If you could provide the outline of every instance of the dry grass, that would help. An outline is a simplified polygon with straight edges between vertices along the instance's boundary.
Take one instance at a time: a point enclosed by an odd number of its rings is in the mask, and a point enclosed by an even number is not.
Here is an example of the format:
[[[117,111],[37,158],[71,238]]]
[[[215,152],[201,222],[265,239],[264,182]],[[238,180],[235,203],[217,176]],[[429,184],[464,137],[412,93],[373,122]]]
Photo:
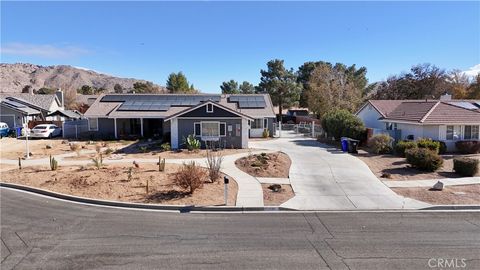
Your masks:
[[[52,171],[47,167],[26,167],[20,171],[16,169],[2,172],[2,181],[36,187],[61,193],[85,197],[109,200],[144,203],[156,203],[178,205],[223,205],[223,183],[209,183],[206,176],[203,188],[198,188],[192,196],[184,189],[174,184],[173,175],[181,165],[173,164],[166,164],[166,172],[158,172],[158,166],[154,164],[140,164],[139,168],[132,168],[132,180],[128,181],[127,171],[134,166],[130,164],[122,164],[108,165],[98,170],[92,165],[87,167],[81,166],[64,166],[60,163],[57,171]],[[229,205],[235,205],[237,190],[237,185],[235,181],[231,181],[229,188]],[[149,194],[146,193],[146,183],[149,179]]]
[[[291,161],[289,157],[285,153],[279,152],[264,154],[266,153],[251,155],[239,159],[235,161],[236,166],[241,170],[253,176],[258,177],[271,177],[288,178]]]
[[[411,168],[404,158],[392,155],[373,155],[363,150],[359,150],[359,154],[356,156],[366,163],[372,172],[379,178],[384,174],[390,174],[391,178],[387,179],[381,178],[386,180],[418,180],[431,179],[454,178],[462,177],[454,172],[453,171],[453,158],[459,155],[443,155],[444,163],[442,168],[435,172],[426,172]],[[469,157],[478,158],[480,159],[480,154],[475,155],[469,155]]]
[[[268,188],[273,184],[262,184],[263,193],[263,197],[265,206],[278,206],[287,201],[295,196],[293,190],[290,185],[281,185],[281,189],[279,192],[275,192]]]
[[[441,191],[433,191],[426,187],[412,188],[393,188],[391,189],[400,195],[418,200],[432,204],[438,205],[449,204],[480,204],[480,184],[474,185],[447,186]]]

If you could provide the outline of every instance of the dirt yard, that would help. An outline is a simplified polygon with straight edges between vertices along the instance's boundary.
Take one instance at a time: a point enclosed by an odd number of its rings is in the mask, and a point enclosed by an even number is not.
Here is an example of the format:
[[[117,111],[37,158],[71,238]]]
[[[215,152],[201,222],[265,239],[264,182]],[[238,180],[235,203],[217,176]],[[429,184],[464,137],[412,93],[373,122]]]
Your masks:
[[[291,163],[290,158],[285,153],[281,152],[276,152],[274,153],[265,153],[250,155],[246,157],[241,158],[235,161],[236,166],[241,170],[253,176],[258,177],[270,177],[289,178],[289,170]]]
[[[224,205],[224,188],[221,178],[215,183],[205,183],[202,188],[196,190],[193,195],[189,195],[180,187],[173,184],[172,175],[181,165],[173,164],[166,164],[166,172],[158,172],[158,165],[141,163],[140,168],[136,168],[131,164],[108,165],[99,170],[92,166],[59,166],[58,171],[52,171],[47,167],[28,167],[21,170],[16,169],[2,172],[2,181],[36,187],[61,193],[91,198],[119,201],[143,203],[158,203],[170,205]],[[229,188],[229,205],[235,205],[238,187],[235,181],[231,181]],[[130,182],[128,178],[128,171],[132,167],[132,176]],[[149,179],[149,189],[147,195],[145,186]]]
[[[126,158],[152,158],[152,156],[160,156],[166,159],[184,159],[205,158],[207,155],[207,150],[203,149],[196,151],[190,151],[182,149],[178,151],[162,151],[158,150],[154,151],[148,151],[144,153],[139,152],[133,153],[123,153],[120,150],[120,155]],[[214,153],[216,153],[223,156],[230,155],[247,152],[250,150],[248,149],[225,149],[223,150],[219,150]]]
[[[392,155],[377,155],[371,154],[363,150],[359,150],[359,154],[356,156],[366,163],[370,169],[378,178],[386,180],[421,180],[430,179],[453,178],[463,177],[453,172],[453,161],[454,155],[443,155],[444,163],[442,168],[435,172],[426,172],[411,168],[404,158]],[[472,157],[480,159],[480,154],[475,155],[468,155],[468,157]],[[382,178],[382,174],[390,174],[391,178]]]
[[[293,190],[290,185],[281,185],[280,184],[281,188],[280,190],[276,192],[269,188],[273,184],[262,184],[263,193],[263,197],[265,206],[278,206],[287,201],[295,196]]]
[[[422,187],[420,188],[393,188],[391,189],[400,195],[418,200],[432,204],[438,205],[449,204],[480,204],[480,185],[464,185],[460,186],[447,186],[441,191],[432,191],[427,188]]]
[[[32,159],[36,159],[48,157],[50,155],[58,155],[70,153],[77,153],[71,149],[69,143],[74,143],[79,144],[80,153],[83,151],[90,150],[94,151],[97,145],[101,145],[105,151],[108,147],[112,150],[121,149],[136,142],[134,141],[125,141],[121,140],[117,141],[69,141],[61,139],[28,139],[29,150]],[[2,159],[17,159],[25,156],[26,148],[26,143],[24,139],[8,138],[2,138],[0,141],[0,155]],[[80,156],[84,155],[88,158],[89,154],[81,154]]]

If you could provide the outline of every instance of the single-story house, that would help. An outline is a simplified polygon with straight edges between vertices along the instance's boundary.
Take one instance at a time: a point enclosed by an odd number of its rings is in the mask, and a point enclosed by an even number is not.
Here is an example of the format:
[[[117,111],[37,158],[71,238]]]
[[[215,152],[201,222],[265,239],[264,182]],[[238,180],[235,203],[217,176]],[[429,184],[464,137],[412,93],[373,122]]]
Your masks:
[[[90,136],[100,138],[109,137],[113,138],[134,137],[161,137],[170,142],[173,149],[181,148],[184,139],[189,135],[193,135],[199,139],[204,146],[207,141],[215,141],[224,147],[247,148],[249,137],[261,137],[264,130],[268,129],[271,137],[274,133],[275,114],[269,94],[234,95],[194,94],[102,94],[97,99],[84,114],[89,121]]]
[[[35,119],[40,119],[41,115],[41,111],[36,109],[30,103],[30,106],[25,104],[29,102],[20,103],[16,101],[4,98],[0,98],[0,122],[5,122],[11,128],[17,127],[21,127],[25,125],[30,121],[37,120]]]
[[[419,138],[428,138],[445,142],[449,151],[455,151],[455,141],[468,140],[480,140],[479,130],[480,128],[480,100],[453,100],[443,98],[438,100],[373,100],[368,101],[356,114],[365,124],[369,128],[388,130],[401,130],[401,139],[415,140]]]
[[[64,110],[64,94],[62,90],[58,90],[53,94],[44,94],[22,93],[0,93],[0,98],[9,100],[26,105],[37,110],[41,111],[41,118],[44,120],[49,120],[47,118],[48,114],[58,110]]]
[[[48,118],[53,118],[54,121],[68,121],[81,119],[83,116],[83,114],[76,110],[57,110],[53,112],[49,114],[48,113]]]

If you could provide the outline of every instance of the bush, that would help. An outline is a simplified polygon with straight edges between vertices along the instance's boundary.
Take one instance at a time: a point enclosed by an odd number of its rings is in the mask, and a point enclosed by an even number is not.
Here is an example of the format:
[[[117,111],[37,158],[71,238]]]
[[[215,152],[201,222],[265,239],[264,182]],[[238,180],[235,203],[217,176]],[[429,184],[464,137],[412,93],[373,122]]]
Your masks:
[[[76,152],[77,155],[80,156],[81,150],[81,145],[78,143],[70,143],[70,150]]]
[[[443,158],[437,154],[437,153],[426,148],[413,148],[405,151],[406,158],[407,162],[417,169],[426,171],[430,171],[432,172],[437,170],[442,167],[443,163]]]
[[[368,142],[368,146],[374,154],[384,154],[391,153],[393,149],[392,150],[392,145],[393,139],[389,135],[383,134],[379,134],[377,135],[373,135]]]
[[[477,174],[479,169],[479,161],[478,159],[463,157],[459,157],[461,158],[454,158],[453,163],[454,163],[454,167],[453,168],[455,172],[463,176],[469,177],[473,176]]]
[[[268,129],[264,129],[262,133],[262,137],[264,138],[268,138],[270,135],[269,130]]]
[[[165,143],[161,144],[160,149],[161,147],[162,151],[169,151],[171,150],[171,146],[170,143],[166,142],[168,143]]]
[[[435,152],[435,153],[439,153],[440,145],[441,144],[437,141],[434,141],[430,139],[425,138],[421,138],[416,141],[419,148],[425,148]]]
[[[396,144],[395,149],[396,154],[400,156],[405,157],[405,151],[409,149],[412,149],[417,148],[417,143],[413,141],[401,141]]]
[[[480,153],[480,141],[459,141],[455,143],[456,148],[462,153],[465,154],[473,154]]]
[[[189,163],[184,163],[182,167],[178,171],[173,174],[174,183],[179,186],[185,189],[188,189],[188,191],[191,195],[198,188],[203,187],[204,179],[206,178],[206,174],[205,170],[196,165],[193,161]]]
[[[322,120],[322,126],[326,133],[327,132],[328,136],[333,137],[338,141],[339,141],[341,137],[349,137],[355,139],[361,140],[364,136],[366,130],[362,121],[357,117],[351,113],[346,110],[340,109],[342,110],[336,110],[328,111],[324,116]]]
[[[223,160],[223,156],[219,154],[216,154],[210,151],[207,151],[207,166],[208,170],[209,178],[212,183],[216,182],[219,177],[220,177],[220,173],[221,165]]]
[[[186,147],[189,151],[196,150],[200,149],[201,145],[200,141],[199,140],[195,138],[195,136],[191,134],[192,135],[188,135],[186,139],[185,136],[183,140]]]
[[[442,155],[445,154],[446,154],[447,150],[447,147],[445,142],[441,141],[435,141],[438,142],[440,146],[439,149],[438,153]]]

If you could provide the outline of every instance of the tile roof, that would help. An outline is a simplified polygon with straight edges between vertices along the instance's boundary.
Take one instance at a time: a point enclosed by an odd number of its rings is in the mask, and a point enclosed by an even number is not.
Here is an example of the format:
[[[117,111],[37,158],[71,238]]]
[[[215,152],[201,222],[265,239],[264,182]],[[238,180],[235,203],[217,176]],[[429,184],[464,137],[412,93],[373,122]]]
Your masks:
[[[19,93],[0,93],[0,97],[2,98],[6,98],[19,99],[27,102],[39,107],[44,110],[49,111],[53,103],[56,102],[59,106],[59,102],[55,94],[49,94],[43,95],[39,94]]]
[[[85,113],[85,117],[98,117],[119,118],[123,117],[127,118],[150,117],[166,118],[182,111],[189,107],[196,106],[197,104],[189,106],[170,106],[167,111],[127,111],[117,110],[123,102],[105,102],[101,99],[106,96],[115,96],[115,94],[104,94],[99,96]],[[218,103],[221,105],[238,112],[254,118],[267,117],[275,117],[271,100],[269,94],[253,94],[248,96],[263,96],[266,104],[266,108],[239,108],[237,102],[228,102],[228,98],[232,95],[223,95],[217,94],[212,96],[221,97]],[[182,94],[159,94],[157,95],[180,97],[188,97],[209,96],[209,94],[190,95]],[[140,96],[143,94],[129,94],[132,96]]]

